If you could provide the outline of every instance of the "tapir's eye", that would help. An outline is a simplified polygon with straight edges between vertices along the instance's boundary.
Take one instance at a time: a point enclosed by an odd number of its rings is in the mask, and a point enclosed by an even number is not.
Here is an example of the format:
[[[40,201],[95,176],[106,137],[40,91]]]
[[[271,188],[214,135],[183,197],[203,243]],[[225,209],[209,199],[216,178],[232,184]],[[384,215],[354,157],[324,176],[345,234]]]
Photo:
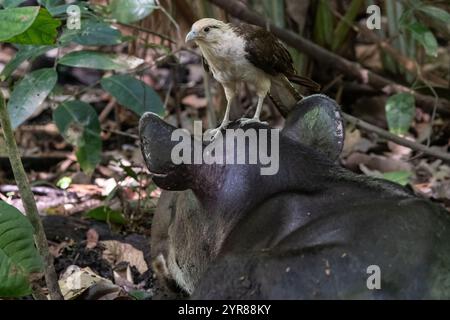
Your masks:
[[[205,27],[204,30],[204,32],[208,33],[210,31],[210,27]]]

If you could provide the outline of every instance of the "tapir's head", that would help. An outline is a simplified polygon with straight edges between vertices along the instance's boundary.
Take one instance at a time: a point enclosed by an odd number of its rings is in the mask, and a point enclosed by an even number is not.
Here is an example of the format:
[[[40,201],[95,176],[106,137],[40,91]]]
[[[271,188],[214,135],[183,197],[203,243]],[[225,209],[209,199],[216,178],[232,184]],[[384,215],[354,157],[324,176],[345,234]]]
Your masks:
[[[294,148],[312,149],[323,157],[335,161],[342,150],[344,134],[339,108],[335,101],[323,95],[313,95],[300,101],[288,116],[284,129],[280,131],[271,131],[269,126],[257,123],[247,125],[240,127],[238,123],[231,124],[228,128],[233,130],[222,131],[223,135],[212,142],[201,142],[185,130],[178,129],[166,122],[157,115],[152,113],[147,113],[142,116],[139,127],[142,153],[148,169],[153,175],[153,179],[157,185],[164,189],[175,190],[195,189],[198,185],[220,183],[219,175],[228,170],[240,170],[233,172],[234,176],[245,176],[250,171],[264,173],[264,167],[270,172],[263,160],[269,155],[275,160],[274,153],[279,152],[292,152]],[[202,155],[212,155],[223,154],[218,158],[213,157],[211,162],[196,158],[201,162],[195,163],[196,152],[200,149]],[[238,164],[238,157],[242,150],[247,165]],[[255,162],[251,162],[252,150],[257,153]],[[176,157],[180,155],[191,162],[184,162]],[[276,138],[279,146],[269,142]],[[228,144],[229,140],[236,143],[230,148]],[[222,163],[213,162],[218,159],[223,159]],[[262,156],[266,153],[262,161],[259,156],[262,151]],[[185,142],[184,146],[180,147],[180,142]],[[252,136],[252,130],[258,133]],[[245,144],[239,145],[239,140]],[[244,138],[238,136],[240,132]],[[268,139],[269,143],[264,144]]]

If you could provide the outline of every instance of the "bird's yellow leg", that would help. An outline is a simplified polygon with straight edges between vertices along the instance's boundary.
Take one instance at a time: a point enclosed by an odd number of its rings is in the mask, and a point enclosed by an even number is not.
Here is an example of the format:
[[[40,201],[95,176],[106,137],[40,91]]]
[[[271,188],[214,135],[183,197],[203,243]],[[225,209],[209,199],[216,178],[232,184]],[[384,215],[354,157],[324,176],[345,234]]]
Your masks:
[[[265,96],[258,96],[258,101],[256,110],[253,118],[244,118],[240,119],[240,126],[244,126],[244,125],[257,122],[260,123],[267,124],[267,122],[261,122],[259,118],[260,118],[260,114],[262,109],[263,103]]]
[[[226,87],[224,86],[225,95],[227,100],[227,105],[223,120],[221,124],[218,128],[210,130],[209,134],[212,135],[213,139],[216,139],[221,130],[227,127],[230,121],[229,120],[230,111],[235,95],[235,89],[229,88],[231,87]]]

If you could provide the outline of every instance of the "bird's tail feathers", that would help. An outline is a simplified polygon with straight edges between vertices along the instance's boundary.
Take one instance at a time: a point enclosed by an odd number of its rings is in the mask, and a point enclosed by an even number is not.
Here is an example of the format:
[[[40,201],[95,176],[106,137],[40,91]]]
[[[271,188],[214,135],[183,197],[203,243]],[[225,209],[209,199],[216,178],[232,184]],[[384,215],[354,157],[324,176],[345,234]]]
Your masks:
[[[303,86],[316,92],[318,92],[321,90],[321,86],[317,83],[311,79],[309,78],[298,75],[290,75],[286,78],[288,78],[288,80],[296,84]]]

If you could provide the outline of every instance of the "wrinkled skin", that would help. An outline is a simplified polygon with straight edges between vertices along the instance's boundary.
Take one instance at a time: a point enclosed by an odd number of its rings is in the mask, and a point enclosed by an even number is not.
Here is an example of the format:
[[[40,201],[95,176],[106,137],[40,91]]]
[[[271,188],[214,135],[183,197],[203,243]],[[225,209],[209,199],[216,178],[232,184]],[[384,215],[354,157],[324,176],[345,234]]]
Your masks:
[[[301,101],[290,115],[280,135],[280,169],[276,175],[260,176],[259,165],[173,165],[170,160],[170,150],[174,143],[169,140],[173,128],[155,115],[146,113],[141,120],[140,131],[143,154],[150,172],[155,173],[154,183],[167,190],[163,192],[154,219],[152,231],[152,252],[158,277],[172,289],[180,288],[196,299],[415,299],[450,298],[450,217],[448,212],[427,200],[419,198],[400,186],[386,181],[353,174],[334,163],[342,147],[341,125],[334,101],[324,96],[316,95]],[[379,265],[381,272],[381,289],[369,290],[366,283],[369,276],[366,269],[371,265]],[[304,124],[310,110],[319,112],[321,119],[316,126]],[[337,130],[322,130],[321,125],[332,126]],[[243,128],[265,127],[259,124],[252,124]]]

